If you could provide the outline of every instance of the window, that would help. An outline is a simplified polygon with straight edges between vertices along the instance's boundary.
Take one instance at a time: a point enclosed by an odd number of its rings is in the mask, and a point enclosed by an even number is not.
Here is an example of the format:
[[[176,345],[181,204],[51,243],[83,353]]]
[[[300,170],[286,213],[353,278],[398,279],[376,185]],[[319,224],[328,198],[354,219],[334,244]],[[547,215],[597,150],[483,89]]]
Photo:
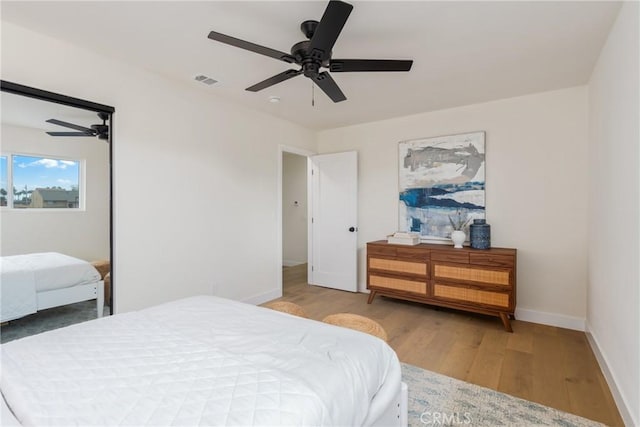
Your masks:
[[[61,159],[13,154],[0,157],[0,177],[2,188],[2,206],[17,209],[45,208],[50,209],[77,209],[82,206],[80,196],[80,160]]]
[[[8,193],[7,189],[9,188],[8,183],[7,160],[7,156],[0,156],[0,206],[7,207],[8,199]]]

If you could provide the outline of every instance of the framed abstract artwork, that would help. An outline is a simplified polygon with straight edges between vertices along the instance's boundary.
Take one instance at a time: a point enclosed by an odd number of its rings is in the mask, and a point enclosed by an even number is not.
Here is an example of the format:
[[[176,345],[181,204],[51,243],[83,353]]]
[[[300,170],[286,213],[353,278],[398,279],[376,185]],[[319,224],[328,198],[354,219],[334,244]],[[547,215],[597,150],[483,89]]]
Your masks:
[[[399,230],[404,231],[419,232],[423,241],[449,242],[452,230],[451,219],[485,219],[485,131],[405,141],[399,143]]]

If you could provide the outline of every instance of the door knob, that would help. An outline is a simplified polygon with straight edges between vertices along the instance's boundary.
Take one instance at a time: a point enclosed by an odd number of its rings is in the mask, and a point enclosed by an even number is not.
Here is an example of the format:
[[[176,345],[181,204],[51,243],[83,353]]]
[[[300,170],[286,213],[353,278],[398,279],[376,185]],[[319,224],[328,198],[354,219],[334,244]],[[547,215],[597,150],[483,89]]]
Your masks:
[[[354,227],[350,227],[348,230],[348,231],[353,232],[357,231],[356,230],[356,228]]]

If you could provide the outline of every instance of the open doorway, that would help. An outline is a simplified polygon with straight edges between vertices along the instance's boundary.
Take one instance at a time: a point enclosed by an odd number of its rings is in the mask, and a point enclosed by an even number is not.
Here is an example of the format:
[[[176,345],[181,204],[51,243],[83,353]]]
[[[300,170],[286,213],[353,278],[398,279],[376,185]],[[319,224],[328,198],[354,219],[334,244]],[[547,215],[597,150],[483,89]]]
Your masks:
[[[295,289],[304,288],[307,284],[307,267],[309,239],[309,196],[308,173],[308,157],[315,153],[291,147],[281,147],[280,158],[281,162],[281,180],[280,184],[281,199],[281,213],[280,217],[281,237],[281,283],[283,295],[295,294]]]
[[[283,156],[283,177],[282,186],[283,190],[282,205],[283,249],[283,267],[296,267],[307,263],[307,205],[307,157],[284,151]]]
[[[282,157],[282,257],[283,279],[282,283],[284,296],[295,292],[295,290],[307,284],[308,232],[308,222],[307,157],[289,152],[283,152]]]
[[[318,155],[301,149],[281,146],[278,167],[280,183],[278,190],[278,259],[277,272],[281,293],[275,297],[295,297],[295,291],[287,289],[289,284],[302,291],[310,284],[349,291],[357,293],[357,151]]]

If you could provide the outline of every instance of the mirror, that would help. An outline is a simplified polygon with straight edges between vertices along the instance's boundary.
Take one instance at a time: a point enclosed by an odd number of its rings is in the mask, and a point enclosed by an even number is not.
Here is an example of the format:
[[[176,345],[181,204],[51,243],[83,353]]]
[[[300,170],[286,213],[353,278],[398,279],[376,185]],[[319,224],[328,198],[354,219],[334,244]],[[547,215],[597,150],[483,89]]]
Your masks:
[[[110,261],[112,257],[111,232],[111,152],[113,139],[111,135],[112,107],[2,81],[1,103],[0,206],[2,216],[0,253],[3,257],[26,254],[55,252],[94,263],[107,269],[100,274],[111,272]],[[112,299],[113,274],[109,274],[105,294],[106,314],[113,312]]]

